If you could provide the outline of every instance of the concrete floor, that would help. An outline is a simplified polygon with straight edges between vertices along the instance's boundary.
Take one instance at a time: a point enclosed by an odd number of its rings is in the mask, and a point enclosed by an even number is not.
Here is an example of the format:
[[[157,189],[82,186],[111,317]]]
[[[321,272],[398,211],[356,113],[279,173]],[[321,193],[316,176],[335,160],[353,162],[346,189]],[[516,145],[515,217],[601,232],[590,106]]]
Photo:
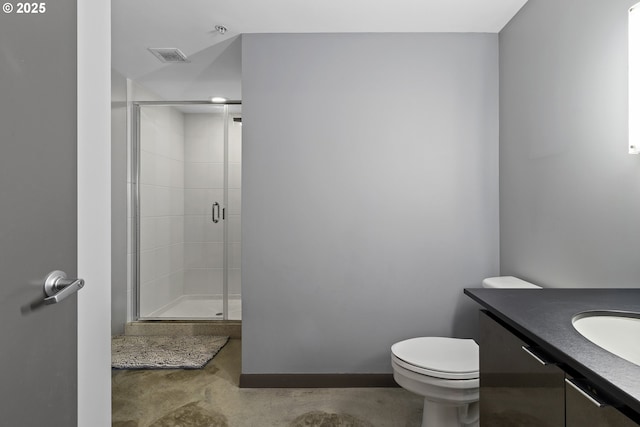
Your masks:
[[[400,388],[304,389],[239,389],[238,384],[240,371],[241,340],[232,338],[211,362],[202,370],[114,370],[112,374],[113,427],[299,427],[416,427],[421,425],[423,400]]]

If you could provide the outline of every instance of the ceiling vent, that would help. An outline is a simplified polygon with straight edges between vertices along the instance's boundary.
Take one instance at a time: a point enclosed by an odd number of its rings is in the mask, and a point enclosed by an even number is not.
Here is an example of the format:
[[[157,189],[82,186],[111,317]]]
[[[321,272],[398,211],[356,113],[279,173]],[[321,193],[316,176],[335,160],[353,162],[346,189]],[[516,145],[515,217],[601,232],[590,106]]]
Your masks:
[[[186,63],[190,62],[186,56],[183,52],[176,48],[148,48],[148,50],[162,62],[165,63]]]

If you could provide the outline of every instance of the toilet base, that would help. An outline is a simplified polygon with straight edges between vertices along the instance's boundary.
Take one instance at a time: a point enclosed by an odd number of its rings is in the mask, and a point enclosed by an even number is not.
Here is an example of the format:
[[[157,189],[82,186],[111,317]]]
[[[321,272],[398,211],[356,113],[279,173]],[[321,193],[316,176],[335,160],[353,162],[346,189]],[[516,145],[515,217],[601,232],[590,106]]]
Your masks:
[[[445,404],[431,401],[425,398],[423,412],[422,427],[479,427],[479,407],[478,402],[458,406]]]

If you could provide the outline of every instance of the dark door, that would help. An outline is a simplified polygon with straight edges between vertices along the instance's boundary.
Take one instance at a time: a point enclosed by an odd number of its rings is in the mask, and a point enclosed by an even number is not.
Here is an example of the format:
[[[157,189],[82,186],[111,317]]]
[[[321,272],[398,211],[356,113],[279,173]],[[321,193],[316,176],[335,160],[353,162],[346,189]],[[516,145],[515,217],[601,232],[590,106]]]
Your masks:
[[[45,304],[44,279],[53,270],[63,270],[72,278],[76,273],[76,37],[76,0],[59,0],[41,3],[20,3],[8,0],[0,13],[0,414],[2,425],[26,427],[37,426],[69,427],[77,425],[77,336],[76,293],[56,304]]]
[[[565,423],[564,372],[558,366],[543,360],[542,355],[507,329],[489,314],[481,310],[480,315],[480,427],[510,426],[564,427]]]
[[[585,381],[573,378],[567,378],[565,390],[566,423],[565,427],[580,427],[587,426],[610,427],[639,427],[637,423],[628,418],[614,406],[606,404],[594,389]]]

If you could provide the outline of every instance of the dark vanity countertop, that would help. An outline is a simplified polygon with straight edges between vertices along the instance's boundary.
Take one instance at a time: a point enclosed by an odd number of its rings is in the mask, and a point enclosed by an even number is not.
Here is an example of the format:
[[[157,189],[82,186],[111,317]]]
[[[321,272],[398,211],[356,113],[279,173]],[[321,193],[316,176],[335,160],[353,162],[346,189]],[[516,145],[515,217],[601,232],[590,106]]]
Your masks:
[[[640,415],[640,367],[608,352],[587,340],[572,327],[572,319],[575,314],[585,311],[598,310],[609,310],[633,312],[640,312],[640,289],[498,289],[470,288],[463,291],[470,297],[503,322],[526,338],[529,343],[538,346],[553,359],[568,370],[585,377],[599,390],[608,394]],[[640,340],[640,336],[628,338],[632,340]]]

